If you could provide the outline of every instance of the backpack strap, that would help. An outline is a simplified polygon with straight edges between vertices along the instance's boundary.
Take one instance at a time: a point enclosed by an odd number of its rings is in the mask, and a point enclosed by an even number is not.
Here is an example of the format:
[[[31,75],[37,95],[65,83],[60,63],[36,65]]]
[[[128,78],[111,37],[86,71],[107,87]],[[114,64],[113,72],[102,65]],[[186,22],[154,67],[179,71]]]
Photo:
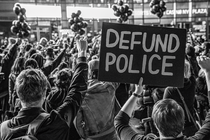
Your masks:
[[[8,126],[8,123],[11,121],[9,120],[2,122],[0,130],[0,139],[9,139],[11,138],[13,133],[19,131],[17,130],[27,129],[28,126],[28,130],[26,134],[28,135],[32,135],[35,136],[37,131],[39,127],[42,123],[49,115],[48,113],[43,113],[39,114],[31,123],[28,124],[30,125],[25,125],[12,129],[11,130]],[[10,135],[7,135],[8,134]]]
[[[49,114],[44,112],[44,113],[39,114],[29,125],[27,133],[28,135],[32,135],[35,136],[38,129],[42,123],[43,121],[44,123],[44,121],[47,117],[48,115],[49,117]]]
[[[191,120],[197,129],[198,131],[200,129],[194,118],[191,113],[184,100],[184,98],[178,88],[175,89],[177,90],[180,97],[184,106],[184,108],[187,114],[188,120],[189,121],[191,122]]]

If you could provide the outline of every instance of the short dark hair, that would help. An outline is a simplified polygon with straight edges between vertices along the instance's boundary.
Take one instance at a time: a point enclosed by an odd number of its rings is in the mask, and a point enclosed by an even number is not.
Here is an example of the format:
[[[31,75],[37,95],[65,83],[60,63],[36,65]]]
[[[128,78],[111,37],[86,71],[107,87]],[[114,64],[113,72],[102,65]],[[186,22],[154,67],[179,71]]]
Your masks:
[[[21,102],[30,104],[31,103],[41,100],[45,95],[45,93],[47,89],[47,84],[48,82],[46,77],[41,70],[37,69],[26,69],[28,70],[23,70],[18,76],[16,80],[16,90],[17,94],[20,99]]]
[[[24,68],[25,69],[32,68],[37,69],[35,68],[39,68],[38,65],[38,64],[35,59],[31,58],[29,58],[25,61]]]
[[[37,61],[39,68],[42,68],[44,64],[44,59],[43,55],[39,53],[36,53],[32,55],[31,58],[35,59]]]
[[[31,48],[27,53],[27,56],[25,57],[30,58],[33,54],[37,53],[37,50],[35,48]]]
[[[184,128],[185,116],[183,108],[174,100],[172,99],[163,99],[161,100],[160,100],[154,105],[152,113],[152,118],[156,126],[163,135],[164,136],[168,137],[172,137],[176,138],[183,130]]]
[[[30,51],[30,49],[34,46],[32,44],[28,44],[25,46],[25,50],[26,52]]]
[[[14,63],[13,64],[12,68],[11,69],[11,73],[13,73],[17,75],[23,70],[24,70],[24,68],[25,58],[23,57],[20,57],[16,58]]]
[[[65,68],[61,70],[57,73],[56,78],[56,86],[62,88],[71,86],[70,85],[70,84],[72,77],[73,73],[69,68]]]

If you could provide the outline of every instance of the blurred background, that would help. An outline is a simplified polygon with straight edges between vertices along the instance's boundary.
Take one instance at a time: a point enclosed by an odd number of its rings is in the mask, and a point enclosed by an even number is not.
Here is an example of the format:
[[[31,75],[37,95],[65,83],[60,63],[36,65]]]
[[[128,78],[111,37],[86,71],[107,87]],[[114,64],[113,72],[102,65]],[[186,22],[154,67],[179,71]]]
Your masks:
[[[26,10],[27,21],[32,29],[30,36],[30,41],[36,41],[43,37],[50,39],[54,38],[63,34],[73,35],[69,28],[68,20],[73,12],[77,12],[77,10],[81,10],[82,14],[80,15],[89,23],[85,33],[90,36],[94,36],[100,33],[102,26],[102,22],[108,22],[117,23],[116,21],[117,17],[113,13],[111,6],[119,1],[117,0],[0,0],[0,40],[4,39],[2,38],[13,36],[10,31],[13,19],[14,21],[17,17],[13,11],[13,7],[16,2],[20,3]],[[210,38],[209,32],[210,32],[209,22],[210,18],[209,16],[210,10],[210,0],[165,0],[167,9],[162,18],[160,19],[155,15],[151,14],[149,4],[151,0],[124,0],[125,3],[129,4],[129,8],[133,9],[133,14],[125,24],[145,25],[152,26],[157,26],[177,28],[184,28],[198,36],[202,36],[209,40]]]

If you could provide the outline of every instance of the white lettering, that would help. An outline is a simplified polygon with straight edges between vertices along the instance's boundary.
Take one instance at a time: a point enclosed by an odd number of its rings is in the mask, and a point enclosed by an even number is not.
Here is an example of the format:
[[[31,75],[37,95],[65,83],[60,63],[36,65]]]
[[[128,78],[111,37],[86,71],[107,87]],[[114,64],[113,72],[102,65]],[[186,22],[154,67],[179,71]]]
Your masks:
[[[166,34],[165,36],[164,43],[162,40],[160,35],[157,35],[156,43],[155,52],[158,52],[159,46],[161,47],[163,52],[166,52],[167,48],[168,36],[168,34]]]
[[[123,43],[129,43],[129,40],[124,40],[124,35],[128,34],[132,34],[131,33],[130,31],[122,31],[120,37],[120,41],[119,48],[122,49],[129,49],[129,46],[123,46]]]
[[[151,41],[151,45],[149,49],[147,49],[146,44],[147,33],[144,33],[143,36],[143,45],[142,46],[145,52],[151,52],[154,48],[156,38],[156,34],[153,34]]]
[[[180,46],[180,44],[179,37],[175,34],[170,34],[169,38],[168,47],[168,51],[169,53],[173,53],[177,51]],[[173,40],[174,38],[176,43],[176,44],[174,48],[172,50]]]
[[[143,75],[145,73],[146,65],[147,55],[143,55],[142,70]]]
[[[134,45],[137,44],[141,44],[141,41],[135,41],[135,37],[138,35],[142,35],[142,32],[133,32],[132,34],[131,41],[131,45],[130,49],[133,50],[134,49]]]
[[[108,53],[107,52],[106,57],[105,70],[108,71],[109,71],[109,66],[114,64],[116,60],[116,56],[112,53]],[[111,56],[111,61],[110,59]]]
[[[116,65],[117,71],[120,73],[124,73],[126,70],[128,66],[128,59],[126,55],[122,54],[117,58]],[[120,69],[120,65],[121,59],[125,59],[123,60],[125,61],[123,69]]]
[[[166,67],[173,67],[173,64],[171,63],[167,63],[166,60],[169,59],[174,59],[177,57],[173,56],[163,56],[162,67],[162,69],[161,74],[167,76],[173,76],[173,73],[172,72],[168,72],[164,71],[166,70]]]
[[[133,63],[133,55],[130,55],[129,63],[128,72],[131,73],[139,73],[139,70],[134,70],[132,69]]]
[[[159,71],[157,68],[154,72],[152,69],[152,65],[154,63],[152,63],[154,58],[156,57],[158,60],[161,60],[160,56],[156,54],[154,54],[154,56],[153,54],[149,60],[148,65],[148,69],[151,74],[158,74],[159,72]]]
[[[119,36],[118,32],[113,29],[109,29],[107,30],[106,39],[106,47],[111,48],[116,46],[119,40]],[[109,42],[110,40],[110,34],[113,33],[114,33],[116,37],[116,38],[115,42],[111,43]]]

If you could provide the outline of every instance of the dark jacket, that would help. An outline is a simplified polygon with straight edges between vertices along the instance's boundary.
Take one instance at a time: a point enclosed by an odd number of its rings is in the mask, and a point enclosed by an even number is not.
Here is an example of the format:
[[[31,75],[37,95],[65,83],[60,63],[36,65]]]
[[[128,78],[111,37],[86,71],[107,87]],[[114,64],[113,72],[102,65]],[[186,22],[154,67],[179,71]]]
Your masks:
[[[208,112],[206,116],[205,120],[200,130],[197,131],[195,135],[189,138],[191,140],[209,140],[210,138],[210,112]],[[210,94],[210,92],[207,93]]]
[[[196,82],[195,78],[196,77],[192,76],[188,79],[184,78],[184,87],[182,88],[178,88],[181,94],[184,98],[184,100],[188,108],[193,116],[195,116],[195,112],[194,108],[195,98]],[[165,98],[163,99],[169,98],[173,99],[181,105],[184,110],[185,110],[184,107],[183,103],[179,95],[177,88],[171,87],[167,87],[165,90],[163,98]],[[193,124],[192,120],[191,123],[187,118],[187,117],[185,117],[186,122],[185,123],[186,128],[188,126],[192,126]],[[188,116],[186,114],[185,114],[185,116]]]
[[[120,140],[151,140],[155,139],[150,135],[147,135],[145,136],[141,134],[137,133],[132,128],[129,124],[130,118],[127,114],[122,111],[120,111],[115,118],[115,123],[114,121],[115,128],[119,137],[122,139]],[[198,130],[194,136],[186,138],[187,137],[182,137],[179,139],[174,139],[177,140],[209,140],[210,136],[210,113],[209,111],[205,119],[204,123],[201,128],[202,129]],[[154,138],[156,139],[158,140],[160,138]],[[209,94],[210,96],[210,91]]]
[[[0,97],[6,96],[2,94],[4,93],[3,92],[5,93],[5,91],[8,91],[8,81],[11,68],[15,60],[17,55],[17,51],[18,45],[16,44],[12,46],[11,46],[10,50],[8,52],[3,58],[1,62],[2,67],[2,71],[0,71],[4,73],[4,75],[5,79],[0,83]],[[9,93],[7,92],[6,92],[7,95]]]
[[[51,72],[60,64],[65,54],[66,50],[67,49],[64,49],[50,64],[43,67],[41,69],[46,76],[48,77]]]
[[[50,114],[41,125],[37,131],[37,133],[36,137],[40,140],[70,140],[72,135],[70,131],[71,126],[79,108],[81,104],[82,100],[81,92],[82,92],[86,91],[87,87],[86,80],[87,82],[87,73],[88,67],[85,58],[79,58],[79,62],[76,68],[70,85],[68,94],[63,103],[57,110],[52,110]],[[41,108],[29,108],[25,109],[21,109],[16,117],[15,117],[10,120],[9,119],[8,127],[11,129],[17,128],[28,124],[36,118],[40,113],[45,111]],[[26,130],[22,130],[22,129],[16,133],[12,134],[8,133],[10,132],[0,134],[1,137],[0,140],[5,140],[8,136],[12,135],[12,138],[26,134]]]
[[[16,77],[19,76],[13,73],[10,73],[9,78],[9,89],[8,87],[9,91],[9,99],[8,103],[12,106],[14,107],[14,100],[13,99],[18,97],[14,94],[15,85]]]
[[[113,131],[114,133],[114,127],[113,122],[114,124],[115,108],[115,92],[117,88],[119,85],[119,83],[98,81],[97,79],[92,79],[88,81],[88,88],[87,92],[84,97],[84,101],[82,103],[81,107],[78,112],[76,120],[76,127],[80,135],[85,138],[88,137],[90,138],[103,140],[103,136],[110,134],[112,134]],[[84,123],[86,125],[81,125]],[[112,140],[112,138],[109,139]]]
[[[151,134],[143,135],[136,132],[129,124],[130,118],[127,114],[122,111],[120,111],[115,118],[115,123],[114,121],[115,128],[120,139],[123,140],[161,140],[156,136]],[[186,138],[187,137],[183,136],[182,137],[174,139],[169,139],[172,140],[186,140]],[[160,139],[163,140],[168,140],[166,139]]]
[[[69,92],[65,89],[54,87],[47,97],[45,103],[45,109],[48,113],[49,112],[54,109],[56,109],[62,104],[68,93]]]

